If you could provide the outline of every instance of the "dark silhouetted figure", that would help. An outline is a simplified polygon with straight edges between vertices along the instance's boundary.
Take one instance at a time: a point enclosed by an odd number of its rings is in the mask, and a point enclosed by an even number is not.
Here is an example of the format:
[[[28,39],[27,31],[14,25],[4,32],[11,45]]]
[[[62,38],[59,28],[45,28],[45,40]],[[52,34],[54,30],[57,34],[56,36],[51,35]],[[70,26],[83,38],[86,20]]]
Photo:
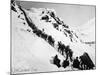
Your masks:
[[[82,70],[87,69],[93,69],[94,65],[91,59],[87,53],[85,52],[81,57],[80,55],[81,63],[81,69],[84,69]]]
[[[53,38],[50,36],[48,36],[48,41],[50,45],[54,46],[54,42],[55,42]]]
[[[56,55],[53,60],[53,64],[55,64],[58,68],[61,67],[60,62],[60,60],[57,55]]]
[[[65,46],[65,49],[66,59],[68,59],[69,47],[67,46]]]
[[[59,42],[58,43],[58,53],[59,51],[62,55],[62,45],[61,41]]]
[[[71,62],[72,60],[73,52],[68,45],[66,48],[65,46],[65,51],[67,58],[70,57]]]
[[[74,58],[73,65],[73,67],[76,68],[80,69],[80,63],[78,59],[78,58],[77,56],[75,60]]]
[[[66,48],[64,44],[63,44],[60,42],[62,41],[58,42],[58,52],[59,52],[63,55],[64,55],[65,49]]]
[[[38,30],[37,30],[36,34],[39,38],[41,35],[42,31]]]
[[[43,33],[42,32],[41,37],[44,38],[46,41],[47,37],[47,34]]]
[[[62,45],[61,41],[59,42],[58,43],[58,52],[62,53]]]
[[[73,59],[72,60],[73,52],[70,48],[69,50],[69,55],[71,62]]]
[[[61,44],[61,54],[64,55],[65,45],[63,44]]]
[[[69,61],[67,59],[63,61],[62,66],[62,67],[67,68],[65,67],[69,66]]]

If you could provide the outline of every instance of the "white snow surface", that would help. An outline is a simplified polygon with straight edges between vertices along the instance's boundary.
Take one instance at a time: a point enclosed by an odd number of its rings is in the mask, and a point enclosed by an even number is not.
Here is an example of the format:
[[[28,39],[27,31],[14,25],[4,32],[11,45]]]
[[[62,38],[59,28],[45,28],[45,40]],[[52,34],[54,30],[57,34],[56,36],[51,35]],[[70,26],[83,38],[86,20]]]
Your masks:
[[[20,73],[27,72],[25,73],[34,72],[41,72],[54,71],[71,70],[71,67],[65,68],[56,68],[58,67],[50,63],[51,58],[57,54],[61,60],[62,62],[65,58],[59,53],[58,53],[56,49],[49,45],[46,41],[41,38],[37,37],[36,35],[32,33],[32,29],[30,28],[25,20],[25,18],[23,14],[21,14],[22,10],[21,12],[16,5],[16,8],[18,12],[10,11],[12,12],[11,16],[12,14],[12,72],[15,73]],[[53,11],[54,13],[54,10],[53,10],[42,8],[40,9],[32,8],[29,10],[24,9],[25,13],[26,13],[28,18],[30,18],[35,25],[41,30],[45,29],[44,30],[44,32],[49,35],[53,36],[53,38],[57,41],[61,41],[66,45],[70,45],[70,47],[73,51],[74,52],[73,57],[76,57],[81,55],[85,52],[87,52],[95,65],[95,49],[87,45],[80,42],[79,40],[81,39],[83,41],[95,41],[95,36],[94,38],[95,32],[94,26],[95,24],[94,19],[91,20],[87,23],[81,26],[84,26],[79,28],[78,29],[80,30],[76,31],[79,37],[78,39],[77,37],[78,42],[71,42],[69,37],[67,37],[62,33],[64,32],[59,32],[58,30],[54,29],[52,23],[44,22],[46,21],[41,21],[40,18],[45,15],[48,15],[52,21],[53,22],[55,22],[55,20],[50,17],[51,16],[47,14],[47,11]],[[41,14],[43,10],[44,11],[46,12],[43,14]],[[79,33],[84,33],[84,35],[83,36]],[[21,18],[18,18],[19,14]],[[23,24],[25,21],[25,25]],[[24,20],[20,19],[23,18]],[[30,32],[27,31],[30,30]]]

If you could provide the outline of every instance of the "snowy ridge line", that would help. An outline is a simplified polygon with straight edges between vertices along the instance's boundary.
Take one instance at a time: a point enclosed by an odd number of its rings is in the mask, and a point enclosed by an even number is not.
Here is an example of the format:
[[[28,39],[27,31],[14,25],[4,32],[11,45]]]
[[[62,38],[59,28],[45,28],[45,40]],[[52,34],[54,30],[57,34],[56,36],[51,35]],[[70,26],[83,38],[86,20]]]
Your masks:
[[[64,23],[58,16],[57,17],[53,11],[48,12],[50,11],[48,10],[47,10],[49,15],[56,21],[53,21],[52,23],[52,19],[51,21],[47,15],[43,16],[41,20],[45,20],[47,23],[51,23],[55,29],[59,31],[65,33],[63,34],[67,36],[66,37],[70,36],[69,37],[72,42],[77,42],[77,40],[76,40],[78,37],[74,32],[70,30],[69,26],[65,24]],[[74,38],[76,39],[73,39]]]
[[[61,31],[65,34],[63,35],[66,35],[66,37],[70,36],[69,37],[72,42],[77,42],[77,40],[76,40],[78,37],[74,32],[70,30],[68,25],[64,24],[65,23],[58,18],[60,17],[52,16],[51,14],[51,18],[52,17],[55,19],[56,23],[52,23],[52,24],[54,27],[55,28],[59,31]],[[52,14],[54,14],[53,11]],[[73,39],[74,38],[76,39]]]
[[[57,49],[59,53],[60,52],[63,55],[65,51],[67,53],[67,48],[68,48],[68,46],[66,48],[64,46],[66,46],[64,44],[61,43],[61,41],[58,41],[58,44],[57,45],[55,44],[55,39],[52,36],[50,36],[51,35],[46,34],[40,30],[35,26],[36,25],[29,21],[29,19],[27,17],[24,11],[22,8],[20,8],[23,12],[25,16],[26,20],[28,22],[29,25],[32,29],[34,34],[35,33],[38,37],[40,37],[45,40],[46,42],[48,42],[52,47],[55,47],[55,49]],[[56,48],[57,47],[57,48]],[[62,47],[62,48],[61,47]],[[64,47],[64,48],[63,47]],[[61,48],[61,49],[60,48]],[[62,50],[62,51],[61,51]],[[66,50],[66,51],[65,50]]]
[[[73,53],[75,53],[73,49],[70,49],[70,43],[73,43],[72,39],[70,41],[70,38],[74,38],[73,36],[74,36],[77,38],[79,37],[74,33],[71,31],[66,28],[68,27],[63,27],[62,25],[65,25],[61,23],[60,25],[60,23],[59,18],[56,18],[53,20],[58,21],[54,24],[55,23],[47,23],[48,21],[46,22],[43,21],[39,19],[39,21],[43,23],[42,26],[40,23],[39,25],[36,23],[34,23],[34,19],[32,19],[32,17],[28,15],[29,14],[31,13],[31,12],[25,9],[24,9],[20,6],[18,6],[18,9],[22,11],[24,14],[24,18],[25,16],[26,21],[31,29],[33,30],[32,32],[34,33],[39,37],[43,39],[48,43],[54,48],[62,55],[66,58],[66,60],[70,61],[73,66],[74,62],[74,59],[75,61],[77,57],[73,57]],[[94,67],[94,65],[90,57],[87,52],[83,52],[82,55],[78,56],[79,66],[76,68],[81,69],[93,69]],[[46,27],[47,29],[48,30],[50,29],[49,26],[50,28],[51,26],[51,30],[48,32],[47,30],[46,32]],[[54,25],[57,24],[58,26],[54,28]],[[15,9],[13,8],[10,9],[15,10],[16,8]],[[59,26],[61,26],[61,30],[59,27]],[[61,35],[63,37],[58,37]],[[55,32],[53,35],[53,31]],[[48,26],[45,26],[46,24]],[[49,33],[50,31],[52,33]],[[27,15],[27,11],[28,13]],[[43,24],[45,23],[45,25]],[[68,36],[69,34],[69,38]],[[75,67],[74,65],[73,67]],[[58,34],[60,35],[57,35]],[[89,63],[86,63],[87,62]]]

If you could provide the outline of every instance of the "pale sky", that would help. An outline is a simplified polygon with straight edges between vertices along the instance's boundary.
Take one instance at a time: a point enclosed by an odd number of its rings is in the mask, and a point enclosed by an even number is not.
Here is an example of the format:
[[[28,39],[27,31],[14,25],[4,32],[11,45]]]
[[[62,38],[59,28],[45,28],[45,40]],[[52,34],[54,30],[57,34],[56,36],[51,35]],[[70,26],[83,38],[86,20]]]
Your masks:
[[[95,6],[87,5],[74,5],[70,4],[72,5],[68,4],[64,4],[50,3],[39,2],[29,1],[21,1],[20,3],[22,7],[26,8],[26,9],[34,7],[35,8],[48,8],[55,9],[56,12],[58,17],[62,18],[64,21],[64,23],[70,26],[70,25],[73,26],[77,26],[82,25],[92,19],[95,18]]]

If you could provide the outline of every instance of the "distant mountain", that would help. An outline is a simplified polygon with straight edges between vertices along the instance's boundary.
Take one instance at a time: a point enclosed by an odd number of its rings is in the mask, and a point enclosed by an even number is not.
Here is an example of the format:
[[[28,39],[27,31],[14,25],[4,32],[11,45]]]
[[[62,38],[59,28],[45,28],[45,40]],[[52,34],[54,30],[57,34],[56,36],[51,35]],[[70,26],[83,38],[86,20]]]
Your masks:
[[[76,32],[78,36],[81,40],[81,42],[82,42],[89,45],[90,46],[94,48],[95,48],[95,18],[94,18],[90,20],[84,24],[80,26],[78,26],[75,28],[76,27],[73,28]]]
[[[76,29],[79,31],[80,35],[79,35],[82,40],[87,42],[91,41],[95,41],[95,18],[94,18],[90,20],[86,23],[78,28]]]
[[[88,34],[85,34],[88,36],[91,32],[85,28],[86,31],[80,29],[80,30],[79,32],[80,34],[81,35],[77,35],[78,33],[74,31],[67,25],[56,15],[54,10],[53,9],[43,8],[38,9],[36,8],[32,8],[28,9],[22,8],[19,4],[18,6],[14,0],[11,5],[12,17],[12,27],[13,35],[17,36],[14,38],[18,38],[16,37],[20,36],[20,38],[26,40],[24,41],[28,41],[24,43],[28,43],[26,47],[30,49],[34,47],[34,49],[39,48],[37,47],[41,45],[45,46],[48,45],[48,48],[50,45],[51,51],[50,49],[46,50],[42,50],[47,48],[42,47],[43,49],[40,49],[36,51],[33,50],[33,54],[38,58],[38,57],[41,58],[43,54],[46,57],[45,55],[46,53],[47,57],[45,60],[45,61],[49,59],[47,54],[49,54],[50,51],[51,53],[51,55],[54,51],[55,55],[54,56],[53,54],[52,65],[54,65],[58,66],[58,64],[62,66],[57,67],[63,67],[65,68],[68,66],[69,67],[70,67],[72,71],[75,68],[79,69],[79,70],[94,69],[95,65],[95,49],[92,48],[84,43],[84,38],[81,38],[82,33],[87,33],[88,31]],[[37,43],[40,45],[39,45],[35,47],[34,44],[36,38],[37,38],[43,41]],[[79,62],[80,63],[76,65],[74,64],[78,62]],[[56,61],[62,61],[62,62],[57,62]],[[46,64],[51,65],[51,64],[46,63]],[[40,56],[37,54],[40,53]],[[52,58],[52,55],[51,56],[48,56]],[[56,60],[55,63],[53,60]],[[66,64],[67,62],[70,64]],[[66,66],[66,67],[64,67],[64,64]],[[29,50],[24,49],[27,51]],[[62,65],[62,64],[60,63],[63,63],[63,66]],[[80,32],[81,31],[83,31],[84,32]],[[35,40],[34,41],[30,41],[33,40]],[[35,38],[33,37],[36,36]],[[44,58],[40,59],[41,60]],[[40,44],[41,42],[42,44]],[[19,45],[18,47],[20,47]],[[76,60],[77,62],[75,62]],[[32,50],[31,51],[32,53]],[[26,53],[27,55],[27,52]],[[34,53],[35,52],[37,53]]]

